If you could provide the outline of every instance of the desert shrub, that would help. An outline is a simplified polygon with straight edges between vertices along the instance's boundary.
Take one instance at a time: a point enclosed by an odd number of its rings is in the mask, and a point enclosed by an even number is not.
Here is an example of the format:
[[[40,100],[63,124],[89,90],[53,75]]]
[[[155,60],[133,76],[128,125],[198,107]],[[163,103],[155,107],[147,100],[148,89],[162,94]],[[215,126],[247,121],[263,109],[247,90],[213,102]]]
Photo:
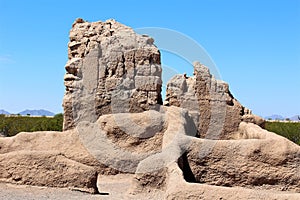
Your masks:
[[[298,122],[269,122],[267,121],[265,125],[265,129],[272,132],[276,133],[290,140],[299,145],[300,145],[300,123]]]
[[[0,115],[0,133],[6,136],[13,136],[20,132],[24,132],[43,131],[62,131],[63,121],[63,116],[62,114],[58,114],[53,117],[44,117],[46,116],[41,117],[19,116],[10,116]]]

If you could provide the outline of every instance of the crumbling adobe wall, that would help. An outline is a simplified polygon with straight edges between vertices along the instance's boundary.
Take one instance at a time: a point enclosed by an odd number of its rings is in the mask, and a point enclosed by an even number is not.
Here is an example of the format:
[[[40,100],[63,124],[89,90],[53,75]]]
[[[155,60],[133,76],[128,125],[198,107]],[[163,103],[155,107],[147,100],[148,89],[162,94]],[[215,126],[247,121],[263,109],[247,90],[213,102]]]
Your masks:
[[[187,109],[193,118],[198,130],[198,136],[202,138],[213,139],[229,139],[231,134],[237,131],[240,123],[244,119],[243,116],[246,115],[252,119],[251,111],[240,104],[233,96],[229,90],[228,84],[220,80],[216,80],[210,73],[208,68],[198,62],[194,62],[194,77],[187,77],[184,75],[178,75],[172,78],[167,84],[166,101],[168,105],[173,105]]]
[[[70,32],[70,41],[68,45],[68,61],[65,67],[66,71],[64,81],[66,89],[63,101],[64,115],[64,131],[73,128],[81,121],[95,122],[101,115],[111,113],[134,112],[141,112],[150,108],[158,104],[162,104],[161,91],[161,73],[160,52],[153,43],[153,39],[147,36],[137,34],[130,28],[113,20],[94,22],[90,23],[78,18],[74,23]]]

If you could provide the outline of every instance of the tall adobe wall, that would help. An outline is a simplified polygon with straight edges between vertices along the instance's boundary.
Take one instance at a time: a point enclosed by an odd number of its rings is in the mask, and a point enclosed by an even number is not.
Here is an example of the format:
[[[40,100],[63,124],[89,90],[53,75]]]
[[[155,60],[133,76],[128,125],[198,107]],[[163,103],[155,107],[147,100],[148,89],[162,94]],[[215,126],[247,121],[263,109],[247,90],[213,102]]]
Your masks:
[[[68,61],[65,67],[66,71],[64,82],[66,89],[63,101],[64,115],[64,131],[73,128],[81,121],[95,122],[101,115],[110,113],[133,112],[141,112],[145,110],[149,110],[151,106],[162,104],[161,91],[161,71],[160,53],[156,46],[153,44],[154,40],[147,36],[136,34],[132,29],[113,20],[94,22],[90,23],[78,18],[74,23],[70,32],[70,41],[68,45]]]
[[[198,136],[202,138],[213,139],[228,139],[238,130],[240,122],[242,121],[255,123],[259,125],[263,125],[263,119],[257,116],[252,115],[251,111],[240,104],[233,96],[229,90],[228,84],[220,80],[216,80],[210,73],[208,68],[198,62],[194,62],[194,77],[187,77],[184,75],[177,75],[170,80],[167,84],[166,99],[166,103],[171,106],[178,106],[187,109],[192,116],[197,128]]]

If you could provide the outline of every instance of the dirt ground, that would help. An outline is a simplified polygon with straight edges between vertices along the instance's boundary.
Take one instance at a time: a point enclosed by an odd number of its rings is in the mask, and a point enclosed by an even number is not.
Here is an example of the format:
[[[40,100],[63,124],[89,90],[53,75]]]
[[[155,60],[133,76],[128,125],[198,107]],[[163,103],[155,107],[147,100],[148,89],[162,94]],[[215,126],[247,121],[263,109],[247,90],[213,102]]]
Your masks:
[[[8,184],[4,183],[0,183],[0,200],[57,200],[65,199],[80,200],[86,199],[91,200],[102,200],[110,199],[108,200],[127,199],[163,199],[164,194],[162,192],[152,193],[148,195],[147,194],[131,195],[128,192],[131,187],[133,176],[119,174],[121,175],[109,176],[98,176],[98,186],[100,194],[95,195],[69,189],[65,188],[53,188],[32,186],[20,185]]]
[[[131,192],[133,187],[132,183],[133,179],[133,175],[129,175],[119,174],[120,175],[108,176],[98,176],[98,186],[100,194],[91,194],[73,190],[66,188],[55,188],[31,186],[10,184],[6,183],[0,183],[0,200],[63,200],[67,199],[78,200],[107,200],[132,199],[147,200],[154,199],[159,200],[165,198],[165,193],[162,191],[132,195]],[[228,188],[204,185],[199,189],[208,195],[207,198],[200,198],[203,199],[237,199],[234,197],[228,198],[228,195],[224,195],[224,198],[213,198],[211,193],[218,193],[234,191],[234,193],[239,193],[243,194],[244,192],[249,193],[241,199],[255,199],[282,199],[286,200],[291,199],[299,199],[300,194],[296,193],[282,192],[262,189],[252,190],[238,187]],[[189,196],[189,192],[183,194],[185,198]],[[177,199],[182,199],[182,197],[178,197]],[[276,194],[281,194],[278,196],[274,195]],[[250,195],[252,193],[255,195]]]

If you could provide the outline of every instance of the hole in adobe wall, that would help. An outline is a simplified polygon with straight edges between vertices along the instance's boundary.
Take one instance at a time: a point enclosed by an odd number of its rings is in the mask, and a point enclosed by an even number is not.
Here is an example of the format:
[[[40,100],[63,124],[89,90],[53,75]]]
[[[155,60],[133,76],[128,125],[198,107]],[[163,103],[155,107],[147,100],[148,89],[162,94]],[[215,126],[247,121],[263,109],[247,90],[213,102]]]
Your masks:
[[[180,168],[183,172],[184,177],[185,181],[189,182],[190,183],[196,183],[196,179],[190,167],[187,157],[187,153],[184,153],[178,160],[178,164]]]

